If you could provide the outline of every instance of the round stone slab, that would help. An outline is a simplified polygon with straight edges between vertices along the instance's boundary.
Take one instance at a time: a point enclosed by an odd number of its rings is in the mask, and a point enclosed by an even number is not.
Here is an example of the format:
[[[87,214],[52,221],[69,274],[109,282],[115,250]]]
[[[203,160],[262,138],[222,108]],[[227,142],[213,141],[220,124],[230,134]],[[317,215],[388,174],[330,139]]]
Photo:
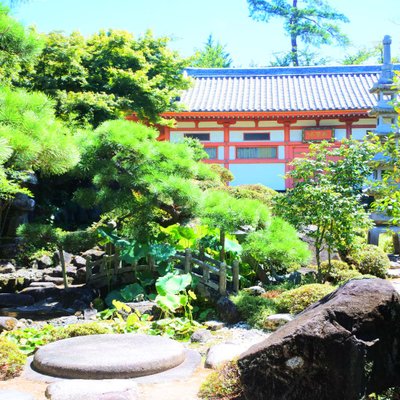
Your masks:
[[[156,374],[178,366],[185,360],[185,349],[183,345],[168,338],[135,334],[108,334],[106,335],[94,335],[71,338],[62,340],[46,345],[37,351],[32,362],[32,367],[40,373],[63,378],[88,379],[124,379]]]

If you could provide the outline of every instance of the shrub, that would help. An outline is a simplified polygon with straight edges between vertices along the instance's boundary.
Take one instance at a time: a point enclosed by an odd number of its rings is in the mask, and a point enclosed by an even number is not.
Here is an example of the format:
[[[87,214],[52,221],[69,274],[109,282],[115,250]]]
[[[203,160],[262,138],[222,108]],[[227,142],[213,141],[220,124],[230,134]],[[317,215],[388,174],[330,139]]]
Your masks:
[[[392,232],[385,232],[379,236],[379,246],[387,255],[388,253],[390,254],[394,253],[393,234]]]
[[[236,296],[231,297],[231,299],[237,307],[239,312],[241,316],[247,323],[253,327],[261,329],[264,327],[264,322],[268,316],[277,313],[276,306],[274,300],[258,296],[253,296],[250,294],[242,291]]]
[[[298,266],[307,262],[310,256],[307,244],[303,242],[298,238],[297,231],[288,223],[280,218],[274,217],[269,228],[250,233],[243,244],[243,260],[253,267],[258,272],[258,278],[265,282],[265,275],[276,274],[285,274],[294,266]]]
[[[336,284],[352,274],[352,273],[348,271],[353,271],[360,275],[360,273],[356,271],[353,265],[350,265],[343,261],[337,260],[331,260],[331,266],[330,270],[328,261],[321,262],[321,272],[323,276],[325,281],[331,282]],[[318,267],[313,267],[316,269]]]
[[[333,286],[324,284],[319,284],[309,284],[301,286],[295,289],[290,290],[283,293],[275,299],[278,309],[283,312],[288,312],[292,314],[296,314],[302,311],[312,304],[318,301],[336,289]]]
[[[247,185],[231,186],[225,186],[224,190],[230,193],[234,197],[238,199],[249,199],[258,200],[270,207],[272,206],[274,197],[278,196],[278,192],[266,186],[259,184],[245,184]]]
[[[26,356],[18,349],[18,346],[10,341],[5,337],[0,337],[0,380],[4,380],[12,378],[19,375],[21,373],[26,360]]]
[[[90,322],[92,323],[78,324],[72,324],[65,327],[59,329],[55,331],[53,337],[54,341],[73,337],[82,336],[101,334],[105,334],[112,333],[110,328],[104,325],[105,324],[100,324],[96,322]]]
[[[215,400],[219,399],[224,400],[233,400],[242,398],[242,389],[240,381],[240,377],[238,367],[236,361],[232,361],[225,364],[207,376],[206,380],[202,384],[198,396],[203,399],[210,400]]]
[[[356,268],[360,273],[373,275],[380,278],[385,278],[387,270],[390,268],[390,262],[387,256],[382,249],[376,246],[372,245],[366,245],[358,250],[354,252],[351,256],[352,261],[353,261]]]

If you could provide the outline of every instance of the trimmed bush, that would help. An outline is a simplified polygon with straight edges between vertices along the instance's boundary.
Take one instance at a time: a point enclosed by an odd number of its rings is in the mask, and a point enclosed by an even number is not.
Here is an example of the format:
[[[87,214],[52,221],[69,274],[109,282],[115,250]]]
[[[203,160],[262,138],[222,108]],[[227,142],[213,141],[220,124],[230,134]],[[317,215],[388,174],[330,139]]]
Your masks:
[[[289,271],[297,269],[301,264],[305,264],[310,259],[310,252],[306,243],[302,242],[299,238],[296,230],[290,224],[278,217],[274,217],[271,222],[270,226],[266,229],[253,232],[248,235],[243,245],[243,260],[249,264],[253,269],[257,271],[258,278],[265,282],[267,275],[284,274]]]
[[[18,348],[18,346],[10,341],[5,337],[0,337],[0,380],[6,380],[17,376],[21,373],[23,368],[26,361],[26,357]]]
[[[275,302],[276,302],[278,309],[282,312],[288,312],[292,314],[296,314],[302,311],[312,304],[318,301],[336,289],[333,286],[324,284],[307,284],[291,290],[286,291],[276,298]]]
[[[382,249],[374,245],[366,245],[359,250],[354,252],[351,256],[353,262],[357,270],[362,274],[368,274],[373,275],[380,278],[385,278],[387,270],[390,268],[390,260]]]
[[[231,361],[218,368],[217,370],[208,375],[206,379],[201,386],[198,394],[199,398],[207,400],[233,400],[237,399],[238,400],[242,398],[242,390],[237,362]]]
[[[356,273],[361,274],[357,271],[356,271],[353,265],[350,265],[343,261],[337,260],[331,260],[331,268],[329,271],[329,265],[328,261],[321,262],[321,271],[324,277],[325,281],[331,282],[336,284],[349,276],[353,273],[348,271],[353,271]]]
[[[236,306],[242,318],[251,326],[262,330],[264,326],[264,322],[268,316],[276,313],[277,311],[276,306],[274,300],[258,296],[253,296],[250,294],[242,291],[236,296],[232,296],[231,299]]]

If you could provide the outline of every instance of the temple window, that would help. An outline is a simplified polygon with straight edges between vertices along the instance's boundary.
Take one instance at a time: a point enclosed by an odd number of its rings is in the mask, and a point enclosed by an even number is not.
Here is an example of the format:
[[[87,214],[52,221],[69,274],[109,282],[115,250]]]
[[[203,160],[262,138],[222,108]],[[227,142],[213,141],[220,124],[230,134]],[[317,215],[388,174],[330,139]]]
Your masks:
[[[237,149],[237,158],[240,159],[273,159],[277,158],[277,147],[240,147],[238,148]]]
[[[210,141],[210,133],[185,133],[184,136],[185,137],[196,139],[197,139],[200,141]]]
[[[243,136],[243,140],[246,141],[266,141],[270,140],[270,133],[244,133]]]

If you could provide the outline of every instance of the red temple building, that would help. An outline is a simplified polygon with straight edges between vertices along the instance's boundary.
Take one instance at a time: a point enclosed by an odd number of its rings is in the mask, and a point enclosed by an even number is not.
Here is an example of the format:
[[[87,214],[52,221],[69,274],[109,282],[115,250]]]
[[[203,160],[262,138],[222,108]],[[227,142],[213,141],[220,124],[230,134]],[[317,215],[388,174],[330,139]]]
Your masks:
[[[277,190],[284,190],[292,185],[290,181],[285,182],[284,175],[293,159],[308,151],[309,142],[333,139],[338,142],[344,138],[363,139],[368,131],[376,129],[376,116],[370,116],[369,112],[377,104],[379,95],[373,90],[382,75],[382,66],[337,66],[261,68],[247,69],[228,68],[222,69],[200,69],[188,68],[185,72],[193,81],[192,87],[182,94],[180,101],[185,107],[185,111],[165,113],[162,117],[176,120],[174,128],[160,127],[160,139],[178,143],[186,137],[192,137],[200,140],[209,156],[207,162],[218,163],[231,170],[235,178],[231,185],[260,183]]]

